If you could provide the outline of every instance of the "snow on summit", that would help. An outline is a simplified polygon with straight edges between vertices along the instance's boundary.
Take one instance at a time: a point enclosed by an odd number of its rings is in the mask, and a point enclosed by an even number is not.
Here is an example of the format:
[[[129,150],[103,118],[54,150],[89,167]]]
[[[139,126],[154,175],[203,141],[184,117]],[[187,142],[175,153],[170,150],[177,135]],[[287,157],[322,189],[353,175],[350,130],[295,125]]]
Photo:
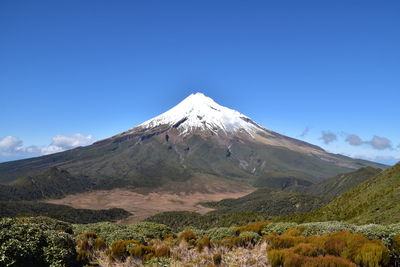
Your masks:
[[[257,130],[262,130],[262,127],[255,123],[248,117],[235,110],[219,105],[212,99],[201,93],[196,93],[190,95],[181,102],[169,110],[162,114],[139,125],[140,127],[151,128],[161,125],[168,125],[175,126],[180,131],[182,135],[188,134],[194,130],[210,130],[216,133],[221,130],[226,132],[244,131],[250,135]]]

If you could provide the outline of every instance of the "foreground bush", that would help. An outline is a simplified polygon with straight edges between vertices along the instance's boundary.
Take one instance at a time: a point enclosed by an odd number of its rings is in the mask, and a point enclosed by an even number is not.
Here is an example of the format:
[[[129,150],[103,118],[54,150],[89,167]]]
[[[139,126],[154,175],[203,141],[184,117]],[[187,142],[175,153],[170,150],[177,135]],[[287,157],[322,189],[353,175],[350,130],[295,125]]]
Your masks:
[[[261,232],[265,226],[269,224],[268,222],[254,222],[243,226],[236,227],[235,230],[236,235],[238,235],[243,232],[253,232],[259,234],[261,234]]]
[[[172,234],[172,229],[169,227],[165,225],[151,222],[140,222],[128,226],[127,229],[132,232],[133,232],[137,235],[146,240],[155,239],[160,239],[164,238],[164,236],[171,234]]]
[[[356,266],[355,264],[362,266],[378,267],[379,266],[388,266],[390,258],[389,249],[379,240],[370,240],[361,234],[354,234],[347,231],[336,232],[319,236],[306,236],[298,235],[298,232],[289,229],[282,235],[268,235],[263,238],[268,241],[270,245],[268,253],[269,260],[272,266]]]
[[[216,228],[212,228],[206,231],[206,235],[210,237],[211,240],[221,240],[228,237],[233,237],[236,235],[235,231],[235,227],[214,227]]]
[[[77,264],[76,259],[75,242],[73,236],[65,231],[71,231],[71,225],[52,219],[41,217],[36,218],[4,219],[0,220],[0,266],[73,266]]]
[[[400,241],[396,240],[400,237],[400,223],[387,225],[368,224],[366,225],[355,225],[342,222],[333,221],[329,222],[321,222],[297,224],[298,223],[284,222],[272,223],[265,226],[261,231],[263,235],[276,234],[281,235],[289,229],[296,229],[300,231],[302,235],[309,236],[316,235],[320,235],[347,230],[353,233],[358,233],[363,235],[369,239],[379,239],[390,251],[391,265],[400,265],[400,245],[397,245]],[[331,246],[340,245],[341,241],[332,241]]]

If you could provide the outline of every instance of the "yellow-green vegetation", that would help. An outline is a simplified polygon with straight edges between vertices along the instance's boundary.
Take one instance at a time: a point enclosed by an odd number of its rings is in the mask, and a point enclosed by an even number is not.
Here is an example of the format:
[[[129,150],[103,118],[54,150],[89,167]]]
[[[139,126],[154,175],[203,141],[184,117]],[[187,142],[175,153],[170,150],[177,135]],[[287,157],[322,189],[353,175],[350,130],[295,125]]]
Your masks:
[[[77,260],[82,263],[87,263],[94,259],[96,256],[97,252],[105,250],[107,246],[104,240],[100,238],[98,238],[96,234],[92,232],[86,232],[76,237]]]
[[[174,211],[170,212],[166,212],[160,213],[150,217],[145,220],[146,221],[162,224],[169,226],[172,230],[179,231],[189,228],[187,227],[192,227],[205,230],[216,227],[224,227],[239,226],[247,224],[251,222],[255,222],[266,221],[269,217],[259,214],[252,212],[238,212],[226,214],[219,214],[211,212],[204,215],[199,214],[194,212],[182,211]]]
[[[324,199],[329,201],[340,195],[361,183],[366,181],[372,178],[382,172],[382,169],[369,167],[364,167],[352,172],[340,174],[334,177],[328,179],[316,184],[307,187],[299,188],[295,191],[303,192],[308,194],[322,197]]]
[[[117,241],[111,244],[108,249],[97,254],[97,262],[101,262],[102,255],[106,255],[106,259],[115,263],[131,264],[139,262],[145,266],[152,266],[148,264],[159,264],[179,266],[227,266],[241,262],[238,266],[256,266],[261,263],[277,266],[328,266],[342,267],[369,266],[391,266],[398,263],[400,240],[400,224],[388,226],[374,225],[363,225],[359,226],[340,222],[307,223],[303,224],[287,223],[252,222],[243,226],[212,228],[205,231],[193,228],[176,233],[169,233],[153,238],[144,238],[140,241],[136,240]],[[79,235],[87,238],[97,239],[97,234],[89,232]],[[142,229],[143,223],[127,226],[127,229]],[[165,229],[160,225],[154,224],[152,229]]]
[[[362,183],[346,192],[335,199],[327,205],[317,210],[308,213],[287,215],[274,218],[278,221],[295,221],[299,222],[314,221],[324,221],[335,220],[352,222],[357,223],[375,223],[386,224],[400,222],[400,162],[394,166],[384,171],[373,178]]]
[[[210,237],[206,236],[204,236],[200,238],[196,243],[196,248],[201,252],[203,249],[207,248],[211,248],[211,244]]]
[[[191,228],[178,232],[162,224],[143,222],[127,225],[121,225],[109,223],[101,223],[72,226],[68,223],[44,217],[4,219],[0,221],[1,230],[0,235],[0,266],[159,266],[276,266],[351,267],[355,266],[376,267],[397,266],[400,262],[400,224],[384,225],[356,225],[340,222],[322,222],[298,224],[294,223],[254,222],[233,227],[216,227],[206,230]]]
[[[246,225],[237,227],[235,228],[235,232],[236,234],[240,234],[244,232],[253,232],[259,234],[261,234],[261,232],[265,226],[269,224],[268,222],[254,222]]]
[[[389,266],[398,260],[400,243],[400,224],[384,225],[355,225],[343,222],[318,222],[298,224],[291,222],[271,222],[259,221],[236,226],[224,227],[215,227],[204,230],[191,227],[179,232],[161,224],[144,222],[126,226],[109,223],[100,223],[74,226],[74,230],[78,234],[89,232],[83,235],[104,239],[109,249],[98,254],[94,253],[98,257],[114,250],[114,254],[107,254],[106,260],[121,261],[138,261],[155,264],[161,263],[168,264],[172,262],[179,264],[195,265],[193,258],[200,259],[195,263],[203,265],[214,264],[213,254],[222,253],[222,265],[233,260],[238,255],[247,259],[247,264],[251,266],[251,260],[266,260],[267,254],[267,248],[261,253],[261,247],[264,242],[268,242],[268,256],[271,262],[286,262],[286,266],[296,266],[301,263],[305,266],[353,266],[362,264],[366,266],[376,264]],[[259,253],[257,257],[253,256],[255,252]],[[90,251],[88,255],[94,255]],[[243,255],[246,250],[247,256]],[[391,262],[387,263],[389,257]]]
[[[178,243],[185,242],[191,245],[195,245],[197,239],[197,235],[191,231],[190,230],[182,232],[181,232],[178,237]]]
[[[205,206],[216,209],[216,210],[211,213],[220,214],[224,214],[238,212],[255,212],[267,216],[271,216],[295,213],[311,211],[322,206],[324,203],[323,199],[319,196],[308,194],[293,192],[281,191],[283,190],[268,188],[261,188],[245,196],[235,199],[225,199],[215,202],[206,202],[201,204]]]
[[[318,236],[311,236],[307,237],[299,235],[298,231],[289,230],[281,235],[267,235],[263,237],[269,243],[268,252],[268,257],[272,266],[315,266],[316,263],[320,264],[334,262],[336,265],[316,265],[319,266],[357,266],[366,266],[371,267],[388,266],[390,261],[390,253],[388,248],[379,240],[370,240],[361,234],[353,234],[348,231],[337,232]]]

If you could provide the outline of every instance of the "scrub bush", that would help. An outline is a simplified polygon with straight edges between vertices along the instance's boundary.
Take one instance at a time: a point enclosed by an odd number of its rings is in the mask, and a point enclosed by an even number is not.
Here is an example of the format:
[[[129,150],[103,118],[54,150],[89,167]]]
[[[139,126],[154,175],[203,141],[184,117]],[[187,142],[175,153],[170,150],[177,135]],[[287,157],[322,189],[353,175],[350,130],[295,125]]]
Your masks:
[[[76,259],[75,243],[72,235],[66,232],[71,229],[69,224],[52,219],[43,217],[35,218],[17,218],[13,219],[7,218],[0,220],[0,266],[73,266],[77,264]]]

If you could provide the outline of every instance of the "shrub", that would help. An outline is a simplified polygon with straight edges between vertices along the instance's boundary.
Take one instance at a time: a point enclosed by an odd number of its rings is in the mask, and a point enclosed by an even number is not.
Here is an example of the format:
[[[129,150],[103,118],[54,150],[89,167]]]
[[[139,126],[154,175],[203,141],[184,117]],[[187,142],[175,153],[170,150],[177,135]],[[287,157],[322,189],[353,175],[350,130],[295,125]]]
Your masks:
[[[231,237],[235,236],[235,227],[219,227],[217,228],[212,228],[206,231],[205,235],[210,237],[211,240],[221,240],[227,237]]]
[[[285,255],[284,264],[282,264],[286,267],[294,267],[303,266],[303,264],[306,260],[306,258],[305,257],[294,253],[290,251],[287,251]]]
[[[262,237],[270,244],[269,248],[272,249],[279,249],[290,248],[298,244],[306,242],[306,237],[300,236],[292,236],[284,234],[285,235],[269,235]]]
[[[352,232],[355,230],[355,226],[353,225],[341,222],[333,221],[329,221],[331,222],[318,222],[301,224],[300,226],[304,229],[301,234],[305,236],[320,235],[347,230]]]
[[[143,239],[147,240],[152,239],[162,239],[165,235],[170,234],[172,234],[172,230],[168,226],[151,222],[138,222],[140,223],[133,224],[128,226],[128,230],[131,231],[142,238]]]
[[[395,235],[392,237],[391,248],[392,252],[396,255],[394,256],[400,257],[400,235],[398,234],[399,235]]]
[[[346,244],[345,240],[337,239],[330,239],[326,241],[324,245],[324,248],[327,253],[328,254],[336,256],[340,256],[340,255],[345,248]]]
[[[180,233],[178,237],[178,243],[182,243],[180,242],[184,241],[191,245],[194,245],[196,241],[197,235],[191,231],[184,231]]]
[[[96,234],[92,232],[85,232],[87,233],[80,234],[76,239],[76,245],[77,255],[78,253],[77,259],[83,263],[88,263],[94,256],[95,251],[103,250],[107,248],[105,241],[100,238],[98,238]]]
[[[213,261],[215,265],[220,265],[222,262],[222,255],[220,253],[216,253],[218,254],[213,255]]]
[[[285,251],[281,250],[273,249],[267,251],[268,260],[272,267],[278,267],[283,265],[285,260]]]
[[[297,229],[293,228],[288,228],[290,229],[286,230],[284,234],[292,236],[297,236],[301,235],[302,231],[301,230],[296,228]]]
[[[165,258],[169,258],[171,254],[170,248],[167,246],[161,246],[163,247],[156,248],[155,253],[155,257],[159,258],[163,257]]]
[[[397,234],[400,234],[400,224],[385,225],[367,224],[369,225],[365,225],[357,226],[355,228],[354,233],[361,233],[367,237],[369,239],[381,239],[385,245],[390,245],[390,243],[391,237]]]
[[[356,264],[355,264],[350,261],[346,259],[334,256],[328,255],[327,256],[317,257],[311,257],[305,258],[302,267],[356,267]]]
[[[248,243],[250,243],[254,245],[258,243],[260,241],[261,237],[257,233],[253,232],[242,232],[241,234],[240,232],[239,238],[240,238],[244,241]]]
[[[131,248],[129,252],[132,257],[135,258],[140,258],[146,260],[148,260],[155,256],[156,250],[154,247],[140,244]],[[160,251],[160,253],[163,253],[163,251]]]
[[[218,244],[226,247],[230,249],[234,248],[235,247],[247,247],[250,245],[255,245],[261,238],[259,235],[253,232],[243,232],[240,236],[236,237],[229,237],[225,238],[217,243]]]
[[[307,237],[301,236],[297,236],[298,232],[289,229],[284,235],[267,235],[263,238],[268,241],[270,245],[269,247],[268,256],[272,265],[277,266],[281,265],[288,266],[355,266],[354,262],[361,266],[369,267],[376,266],[387,266],[390,259],[389,249],[379,240],[370,240],[360,233],[356,234],[352,233],[348,230],[326,234],[319,236],[311,236]]]
[[[93,246],[94,250],[104,250],[108,247],[107,246],[104,240],[100,238],[96,238],[94,241],[94,245]]]
[[[270,223],[267,222],[253,222],[246,225],[237,227],[235,229],[236,236],[243,232],[253,232],[258,234],[261,235],[261,232],[264,227]]]
[[[203,237],[198,240],[197,239],[196,248],[201,252],[205,247],[209,248],[211,247],[210,238],[207,236],[205,236]]]
[[[73,228],[71,224],[66,222],[47,217],[41,216],[38,216],[34,217],[21,217],[14,219],[20,223],[25,224],[35,224],[42,225],[40,226],[49,230],[62,231],[71,234],[73,233]]]
[[[389,259],[389,254],[387,249],[380,241],[378,242],[373,242],[365,243],[361,248],[355,257],[355,262],[360,265],[368,267],[372,267],[385,266],[388,264],[390,257]]]
[[[324,254],[322,249],[318,247],[313,244],[309,243],[301,243],[291,248],[292,249],[290,250],[299,255],[315,257]]]
[[[110,248],[106,250],[106,255],[108,255],[109,260],[112,261],[124,261],[130,254],[130,253],[129,249],[133,249],[131,248],[132,244],[134,246],[133,248],[140,245],[140,242],[135,240],[130,240],[128,241],[117,241],[112,244]]]
[[[45,262],[50,266],[70,266],[74,265],[76,256],[75,243],[73,237],[69,234],[64,232],[54,231],[47,231],[46,236],[46,240],[47,246],[44,247],[43,250]]]
[[[284,223],[272,223],[267,225],[261,230],[261,234],[265,235],[274,234],[282,234],[288,230],[290,228],[295,228],[299,225],[295,223],[282,222]]]
[[[36,218],[22,218],[10,219],[8,218],[0,220],[0,266],[70,266],[76,263],[76,258],[75,243],[72,235],[64,231],[68,225],[53,219],[42,217]]]

